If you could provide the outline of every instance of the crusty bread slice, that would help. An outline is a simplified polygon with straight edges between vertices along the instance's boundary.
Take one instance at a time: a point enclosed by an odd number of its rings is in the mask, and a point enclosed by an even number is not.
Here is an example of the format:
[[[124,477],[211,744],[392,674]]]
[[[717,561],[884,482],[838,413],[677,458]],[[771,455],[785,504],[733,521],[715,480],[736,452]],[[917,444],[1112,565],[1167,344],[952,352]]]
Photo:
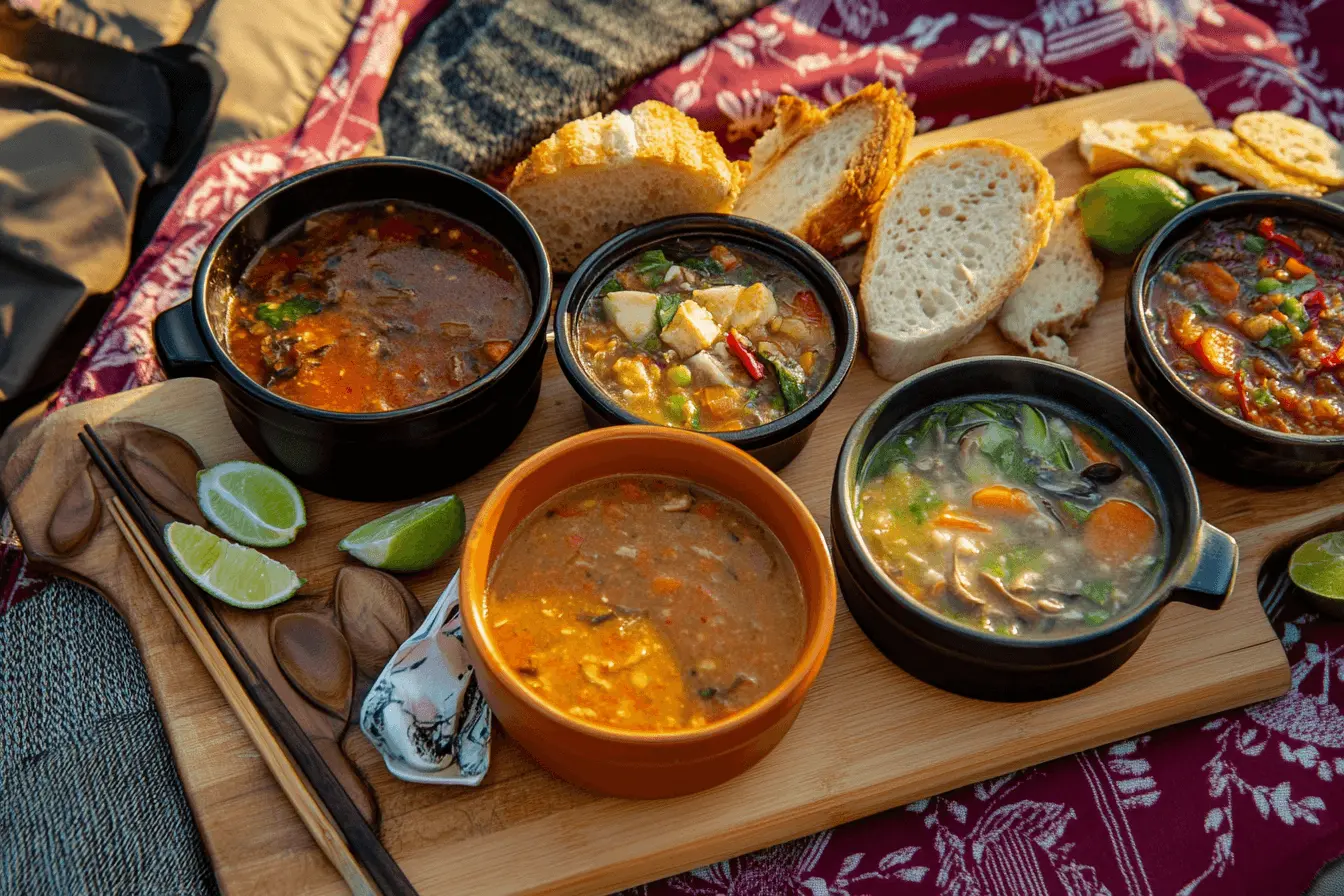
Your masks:
[[[651,99],[636,106],[628,113],[618,111],[570,122],[536,146],[515,171],[508,192],[539,232],[554,269],[571,272],[594,248],[628,228],[670,215],[699,212],[730,212],[740,189],[746,164],[730,162],[713,134],[701,131],[694,120],[672,107]]]
[[[1324,190],[1319,184],[1279,168],[1258,154],[1234,133],[1215,128],[1197,130],[1182,155],[1178,175],[1179,179],[1190,182],[1198,168],[1207,167],[1233,178],[1252,188],[1285,191],[1311,196],[1320,195]]]
[[[937,361],[970,338],[999,310],[1006,298],[1024,282],[1047,239],[1053,214],[1054,182],[1048,171],[1024,149],[999,140],[981,139],[944,146],[920,154],[899,176],[877,211],[862,276],[860,302],[869,356],[878,375],[895,381]]]
[[[1244,112],[1233,121],[1232,131],[1261,155],[1280,168],[1328,187],[1344,186],[1344,147],[1329,133],[1312,123],[1278,111]]]
[[[1174,176],[1177,169],[1179,157],[1193,135],[1193,131],[1182,125],[1164,121],[1138,121],[1119,119],[1101,122],[1089,119],[1084,121],[1078,141],[1078,147],[1091,175],[1101,175],[1125,168],[1138,167],[1149,167]]]
[[[1072,366],[1078,366],[1065,341],[1080,326],[1097,303],[1105,269],[1093,253],[1074,200],[1070,198],[1056,201],[1053,223],[1046,246],[1039,254],[1031,272],[1022,285],[1008,297],[997,319],[998,328],[1006,338],[1024,348],[1033,356]]]
[[[914,118],[899,91],[873,83],[822,112],[804,100],[783,94],[776,103],[774,124],[752,147],[750,172],[735,207],[736,214],[760,220],[799,236],[824,254],[834,256],[855,247],[868,237],[872,209],[884,194],[901,163],[914,128]]]

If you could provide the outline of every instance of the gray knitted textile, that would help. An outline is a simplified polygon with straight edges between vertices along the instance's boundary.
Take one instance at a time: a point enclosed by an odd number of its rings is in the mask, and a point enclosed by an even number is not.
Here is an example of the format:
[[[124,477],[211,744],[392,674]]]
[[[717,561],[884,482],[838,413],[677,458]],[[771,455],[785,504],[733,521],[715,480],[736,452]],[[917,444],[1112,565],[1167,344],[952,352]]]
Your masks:
[[[460,0],[434,22],[401,58],[381,105],[381,123],[389,153],[424,158],[477,174],[488,173],[517,160],[562,123],[608,108],[639,78],[672,62],[764,4],[750,0],[618,0],[600,3],[570,0]]]
[[[0,615],[0,806],[0,894],[31,896],[174,894],[190,896],[217,893],[213,872],[202,849],[141,664],[128,630],[116,612],[94,591],[65,580],[55,580],[41,593]]]

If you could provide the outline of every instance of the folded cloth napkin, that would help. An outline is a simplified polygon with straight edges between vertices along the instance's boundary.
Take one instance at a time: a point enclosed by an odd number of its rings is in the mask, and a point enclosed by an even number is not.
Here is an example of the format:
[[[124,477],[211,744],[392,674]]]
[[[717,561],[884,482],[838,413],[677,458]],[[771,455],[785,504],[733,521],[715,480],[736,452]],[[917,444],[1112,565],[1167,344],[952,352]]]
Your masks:
[[[381,123],[389,153],[424,158],[478,174],[488,173],[519,159],[530,147],[567,121],[607,109],[637,78],[672,62],[764,4],[755,0],[562,0],[460,0],[428,27],[416,44],[403,55],[381,103]]]

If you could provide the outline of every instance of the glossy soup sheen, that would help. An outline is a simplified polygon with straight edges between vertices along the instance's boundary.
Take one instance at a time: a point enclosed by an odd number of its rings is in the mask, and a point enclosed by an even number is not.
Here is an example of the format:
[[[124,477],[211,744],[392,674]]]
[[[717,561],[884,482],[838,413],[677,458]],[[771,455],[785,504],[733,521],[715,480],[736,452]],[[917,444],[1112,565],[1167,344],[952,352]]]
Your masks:
[[[702,241],[678,241],[644,253],[619,268],[580,309],[575,332],[576,352],[593,381],[622,408],[648,422],[710,432],[728,432],[759,426],[786,415],[816,394],[826,382],[835,363],[836,343],[833,322],[811,288],[794,269],[759,252],[732,245]]]
[[[1100,431],[1050,404],[986,398],[939,404],[902,424],[872,450],[861,474],[856,499],[856,515],[864,541],[880,567],[903,591],[936,612],[976,629],[1022,637],[1070,635],[1096,628],[1145,598],[1164,563],[1166,539],[1160,509],[1144,475],[1122,448]]]
[[[528,516],[507,540],[492,569],[485,600],[486,629],[507,662],[547,704],[581,719],[634,730],[670,730],[698,727],[748,707],[786,678],[804,646],[806,615],[800,578],[778,539],[743,506],[684,480],[646,476],[603,478],[569,488]]]
[[[1326,435],[1344,434],[1344,306],[1340,290],[1344,269],[1344,249],[1337,235],[1319,227],[1284,218],[1248,217],[1204,222],[1198,231],[1173,251],[1169,261],[1149,283],[1148,326],[1177,376],[1198,396],[1226,414],[1279,432]]]
[[[345,206],[319,213],[285,231],[260,252],[245,271],[229,310],[227,351],[246,375],[280,396],[311,407],[344,412],[380,412],[429,402],[469,385],[499,364],[526,330],[533,308],[519,269],[501,243],[461,220],[435,210],[399,200]]]

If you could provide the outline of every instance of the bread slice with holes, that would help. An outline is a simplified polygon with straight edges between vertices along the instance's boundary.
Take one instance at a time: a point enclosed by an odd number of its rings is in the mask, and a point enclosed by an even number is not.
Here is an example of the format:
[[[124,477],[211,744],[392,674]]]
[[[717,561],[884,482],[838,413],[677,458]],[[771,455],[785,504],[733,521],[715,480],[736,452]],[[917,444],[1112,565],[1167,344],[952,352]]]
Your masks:
[[[1102,175],[1117,170],[1134,167],[1150,167],[1175,177],[1181,154],[1195,133],[1191,129],[1179,124],[1163,121],[1140,121],[1118,119],[1101,122],[1089,119],[1083,122],[1078,142],[1079,151],[1092,175]]]
[[[1008,297],[998,315],[997,324],[1004,337],[1025,349],[1033,356],[1072,366],[1077,366],[1066,341],[1084,322],[1098,301],[1105,270],[1093,253],[1074,200],[1070,197],[1056,202],[1048,241],[1023,284]]]
[[[1259,154],[1283,170],[1331,188],[1344,186],[1344,147],[1329,133],[1312,123],[1277,111],[1241,113],[1233,122],[1232,131]]]
[[[1209,168],[1255,189],[1278,190],[1318,197],[1325,189],[1311,180],[1281,169],[1257,153],[1234,133],[1216,128],[1205,128],[1197,131],[1182,155],[1178,176],[1182,181],[1196,182],[1198,169]]]
[[[640,103],[628,113],[619,111],[570,122],[539,144],[517,168],[507,193],[521,208],[538,231],[554,269],[571,272],[592,251],[612,236],[637,225],[679,213],[731,212],[745,176],[746,164],[729,160],[714,135],[701,130],[693,119],[671,106],[652,100]]]
[[[876,372],[884,378],[897,381],[939,360],[975,335],[1025,280],[1047,239],[1054,210],[1054,181],[1048,171],[1024,149],[1001,140],[981,139],[948,145],[922,153],[901,173],[877,212],[864,266],[859,297],[868,352]]]
[[[899,91],[873,83],[822,112],[808,102],[789,95],[781,96],[776,104],[774,125],[751,148],[750,172],[735,207],[736,214],[760,220],[798,236],[828,256],[836,256],[857,246],[868,237],[872,211],[896,174],[914,130],[914,118]]]

